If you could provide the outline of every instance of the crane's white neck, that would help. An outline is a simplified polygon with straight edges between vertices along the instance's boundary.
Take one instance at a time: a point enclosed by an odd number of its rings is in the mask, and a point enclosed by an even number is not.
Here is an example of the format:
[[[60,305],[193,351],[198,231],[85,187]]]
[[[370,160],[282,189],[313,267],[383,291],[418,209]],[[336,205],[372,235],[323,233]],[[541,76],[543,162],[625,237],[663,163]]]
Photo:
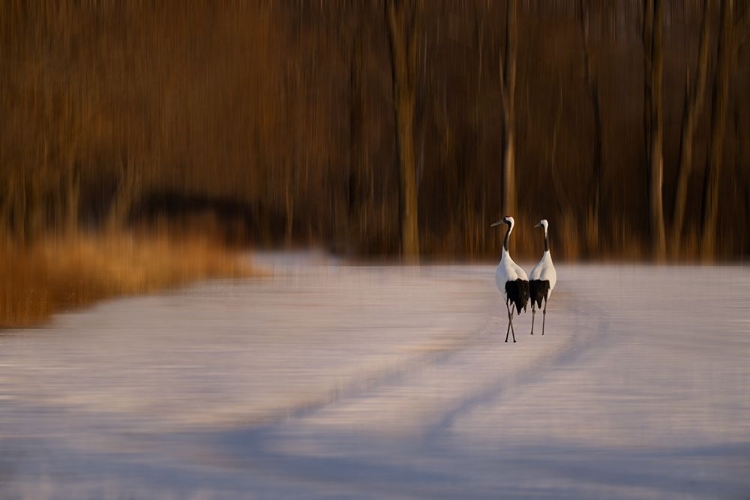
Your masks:
[[[544,247],[545,253],[549,252],[548,228],[549,223],[546,219],[542,219],[539,224],[540,225],[541,225],[544,231]]]
[[[503,246],[504,252],[508,252],[509,238],[514,226],[514,221],[511,217],[508,223],[508,228],[504,239],[504,243]]]

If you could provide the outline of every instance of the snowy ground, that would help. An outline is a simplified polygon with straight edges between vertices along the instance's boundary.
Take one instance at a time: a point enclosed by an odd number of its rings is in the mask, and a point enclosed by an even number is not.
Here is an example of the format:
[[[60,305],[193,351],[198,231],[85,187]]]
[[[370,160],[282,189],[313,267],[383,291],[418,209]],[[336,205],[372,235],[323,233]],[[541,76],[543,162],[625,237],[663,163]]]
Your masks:
[[[61,315],[46,329],[0,332],[0,499],[30,499],[439,498],[546,498],[553,499],[708,498],[747,499],[750,495],[750,269],[742,267],[558,266],[559,283],[549,304],[546,336],[529,336],[530,313],[516,321],[517,344],[504,343],[506,319],[494,282],[494,266],[347,267],[323,257],[266,255],[258,260],[275,271],[274,278],[212,282],[165,295],[112,301],[81,312]]]

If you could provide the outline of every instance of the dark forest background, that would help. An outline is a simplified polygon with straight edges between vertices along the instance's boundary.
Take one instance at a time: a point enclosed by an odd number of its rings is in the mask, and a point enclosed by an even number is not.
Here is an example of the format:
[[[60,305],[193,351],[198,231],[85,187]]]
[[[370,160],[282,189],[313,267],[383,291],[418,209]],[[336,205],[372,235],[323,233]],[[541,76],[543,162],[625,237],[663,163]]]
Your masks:
[[[498,257],[503,233],[488,226],[510,210],[515,217],[514,250],[524,259],[541,253],[541,233],[531,227],[542,217],[549,219],[553,253],[568,258],[739,259],[750,254],[750,44],[747,0],[293,1],[48,1],[2,0],[0,4],[0,235],[22,246],[47,234],[77,234],[146,226],[167,229],[200,228],[232,243],[261,246],[321,244],[350,256]]]

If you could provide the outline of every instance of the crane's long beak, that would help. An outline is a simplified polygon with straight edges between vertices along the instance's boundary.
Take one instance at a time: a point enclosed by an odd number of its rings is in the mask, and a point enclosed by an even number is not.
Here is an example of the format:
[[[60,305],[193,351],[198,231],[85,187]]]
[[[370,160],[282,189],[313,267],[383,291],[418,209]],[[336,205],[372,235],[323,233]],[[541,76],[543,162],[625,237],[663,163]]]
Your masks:
[[[534,226],[535,228],[540,227],[541,227],[541,223],[539,223]]]
[[[498,221],[490,225],[492,226],[489,227],[494,227],[499,225],[503,223],[505,221],[501,220],[499,221]]]

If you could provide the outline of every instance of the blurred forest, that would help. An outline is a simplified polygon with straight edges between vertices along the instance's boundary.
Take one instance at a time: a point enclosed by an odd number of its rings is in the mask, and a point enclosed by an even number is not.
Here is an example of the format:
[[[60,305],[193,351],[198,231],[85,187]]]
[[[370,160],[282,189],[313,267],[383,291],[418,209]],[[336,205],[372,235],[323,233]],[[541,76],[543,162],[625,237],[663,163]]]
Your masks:
[[[175,230],[199,228],[235,244],[263,246],[321,244],[346,255],[452,258],[498,258],[503,234],[488,226],[508,212],[516,217],[513,245],[520,258],[535,258],[542,250],[541,233],[531,227],[540,217],[550,219],[553,254],[562,258],[743,259],[750,254],[750,33],[748,0],[398,0],[112,1],[104,0],[52,1],[0,0],[0,234],[21,246],[49,234],[80,234],[145,226]]]

